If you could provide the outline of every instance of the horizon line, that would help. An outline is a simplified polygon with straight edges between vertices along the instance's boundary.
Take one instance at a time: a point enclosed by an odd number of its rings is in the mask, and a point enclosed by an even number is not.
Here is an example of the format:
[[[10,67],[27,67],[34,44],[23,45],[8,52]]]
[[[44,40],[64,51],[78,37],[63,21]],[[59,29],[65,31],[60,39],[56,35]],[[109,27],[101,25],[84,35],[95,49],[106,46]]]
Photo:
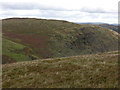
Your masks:
[[[99,24],[119,24],[117,23],[113,23],[101,22],[94,22],[90,21],[86,22],[78,22],[77,20],[77,22],[63,19],[59,19],[47,18],[34,17],[3,17],[5,18],[0,18],[0,20],[11,19],[40,19],[53,20],[58,20],[70,22],[75,23],[76,23],[80,24],[78,23],[83,24],[89,24],[87,23],[96,24],[94,23]]]

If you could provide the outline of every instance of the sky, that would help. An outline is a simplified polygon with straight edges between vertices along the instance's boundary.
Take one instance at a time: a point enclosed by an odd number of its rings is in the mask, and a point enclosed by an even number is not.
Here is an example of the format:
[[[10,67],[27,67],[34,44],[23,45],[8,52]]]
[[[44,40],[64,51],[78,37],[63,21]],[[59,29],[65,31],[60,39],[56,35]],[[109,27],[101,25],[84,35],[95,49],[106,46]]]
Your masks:
[[[0,0],[0,19],[16,17],[35,18],[47,19],[51,19],[64,20],[72,22],[83,22],[81,23],[90,22],[100,22],[112,24],[118,23],[118,1],[120,0]]]

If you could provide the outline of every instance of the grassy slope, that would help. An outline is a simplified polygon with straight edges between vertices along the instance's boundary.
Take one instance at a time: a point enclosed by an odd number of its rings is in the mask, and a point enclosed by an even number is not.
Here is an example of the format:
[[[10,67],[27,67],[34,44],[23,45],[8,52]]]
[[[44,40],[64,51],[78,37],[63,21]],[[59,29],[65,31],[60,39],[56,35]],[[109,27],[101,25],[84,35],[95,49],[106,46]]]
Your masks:
[[[112,51],[117,50],[118,42],[118,36],[120,36],[120,35],[116,34],[117,33],[108,29],[92,25],[82,25],[76,24],[69,22],[58,20],[54,20],[36,19],[28,19],[22,18],[24,19],[11,19],[3,20],[3,35],[5,38],[9,38],[9,40],[11,40],[15,42],[20,43],[28,47],[32,48],[32,51],[33,49],[35,55],[43,58],[55,57],[74,56],[74,55],[87,54],[94,53]]]
[[[108,53],[85,55],[70,57],[63,58],[47,59],[32,61],[20,62],[11,64],[7,64],[3,65],[3,87],[16,88],[40,88],[44,87],[51,88],[70,88],[94,88],[111,88],[118,87],[118,52],[110,52]]]
[[[15,62],[20,61],[31,60],[31,58],[27,55],[29,54],[26,54],[24,49],[25,49],[26,46],[22,45],[23,44],[16,43],[7,39],[3,38],[2,40],[3,44],[2,42],[3,46],[2,50],[3,54],[2,52],[3,56],[3,61],[1,62],[6,63]]]

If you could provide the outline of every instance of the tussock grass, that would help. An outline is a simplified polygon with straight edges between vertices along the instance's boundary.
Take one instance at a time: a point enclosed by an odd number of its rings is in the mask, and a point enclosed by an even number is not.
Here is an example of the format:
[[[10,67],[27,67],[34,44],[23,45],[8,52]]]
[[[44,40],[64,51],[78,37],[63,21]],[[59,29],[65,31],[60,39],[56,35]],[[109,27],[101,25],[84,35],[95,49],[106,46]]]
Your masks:
[[[97,54],[85,55],[77,56],[60,58],[46,59],[32,61],[18,62],[17,63],[7,64],[3,65],[3,72],[2,76],[3,80],[3,88],[114,88],[118,87],[118,56],[117,52],[110,52],[108,53]]]

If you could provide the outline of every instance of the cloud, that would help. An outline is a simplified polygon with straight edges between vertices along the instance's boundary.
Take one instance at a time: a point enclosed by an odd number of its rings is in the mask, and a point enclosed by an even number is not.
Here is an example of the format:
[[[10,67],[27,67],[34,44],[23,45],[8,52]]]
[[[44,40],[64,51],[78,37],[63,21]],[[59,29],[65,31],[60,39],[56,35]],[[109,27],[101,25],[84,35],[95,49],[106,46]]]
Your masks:
[[[61,7],[54,6],[41,4],[40,3],[28,2],[30,3],[24,2],[16,2],[10,3],[12,2],[8,3],[3,2],[1,3],[0,4],[1,8],[7,10],[32,10],[36,9],[43,10],[53,10],[58,11],[65,10],[65,8]]]
[[[81,11],[91,13],[119,13],[116,11],[107,11],[101,7],[102,8],[91,8],[83,7],[81,10]]]
[[[2,3],[1,6],[2,9],[11,10],[22,10],[26,9],[27,10],[34,9],[35,8],[33,4],[31,3],[32,4],[22,3]]]
[[[10,0],[3,0],[5,1],[0,1],[0,18],[17,17],[32,17],[41,18],[56,19],[60,19],[75,22],[101,22],[112,23],[116,23],[117,21],[117,2],[113,2],[113,0],[109,0],[109,3],[106,6],[105,2],[106,4],[108,1],[102,0],[67,0],[32,0],[23,0],[17,1],[19,0],[14,0],[8,1]]]

